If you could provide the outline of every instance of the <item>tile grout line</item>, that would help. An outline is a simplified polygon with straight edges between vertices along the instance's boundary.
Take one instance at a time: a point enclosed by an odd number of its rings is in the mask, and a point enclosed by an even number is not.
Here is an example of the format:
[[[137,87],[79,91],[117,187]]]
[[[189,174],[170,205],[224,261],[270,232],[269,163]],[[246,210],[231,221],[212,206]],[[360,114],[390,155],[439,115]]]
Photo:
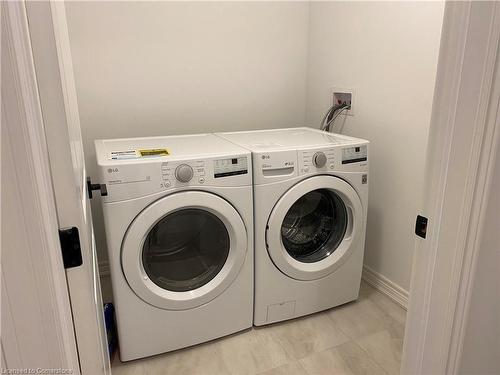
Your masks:
[[[390,375],[389,371],[381,364],[369,353],[360,345],[359,345],[357,341],[369,336],[377,334],[388,330],[385,328],[379,330],[363,336],[356,338],[353,337],[343,330],[340,324],[339,324],[327,313],[328,318],[334,322],[338,327],[341,332],[346,336],[355,344],[371,359],[382,369],[385,374]],[[377,305],[377,306],[385,316],[389,318],[390,320],[394,321],[396,320],[381,307]],[[385,294],[380,292],[369,283],[367,283],[375,292],[379,293],[383,296],[387,296]],[[391,301],[397,305],[397,306],[403,308],[399,304],[395,303],[395,302],[391,297]],[[335,307],[334,308],[325,311],[332,311]],[[353,303],[360,301],[360,297],[359,299]],[[369,298],[367,295],[366,299],[369,300]],[[333,348],[339,345],[334,345]],[[325,350],[332,349],[329,348]],[[376,302],[371,301],[372,303]]]
[[[389,375],[389,373],[387,369],[381,364],[369,353],[360,345],[355,341],[354,342],[368,357],[369,358],[375,362],[386,375]],[[381,331],[379,332],[384,332],[382,331]],[[377,333],[379,333],[378,331]]]

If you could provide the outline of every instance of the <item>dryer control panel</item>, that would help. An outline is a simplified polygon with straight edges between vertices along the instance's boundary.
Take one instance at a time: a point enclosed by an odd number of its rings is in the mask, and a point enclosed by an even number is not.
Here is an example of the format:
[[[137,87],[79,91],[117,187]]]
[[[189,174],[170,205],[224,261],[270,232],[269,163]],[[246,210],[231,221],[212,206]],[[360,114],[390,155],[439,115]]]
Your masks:
[[[106,202],[110,202],[134,198],[172,189],[211,186],[221,187],[242,186],[252,185],[251,155],[249,153],[199,159],[174,159],[168,160],[168,156],[143,162],[132,161],[123,165],[100,167],[100,181],[107,185],[108,195],[102,199]]]
[[[169,187],[176,182],[182,183],[197,182],[201,184],[205,183],[205,160],[196,160],[189,162],[180,161],[166,162],[161,162],[161,175],[165,186]]]
[[[214,178],[220,178],[248,173],[248,161],[246,157],[235,157],[237,158],[232,158],[218,159],[214,160]]]

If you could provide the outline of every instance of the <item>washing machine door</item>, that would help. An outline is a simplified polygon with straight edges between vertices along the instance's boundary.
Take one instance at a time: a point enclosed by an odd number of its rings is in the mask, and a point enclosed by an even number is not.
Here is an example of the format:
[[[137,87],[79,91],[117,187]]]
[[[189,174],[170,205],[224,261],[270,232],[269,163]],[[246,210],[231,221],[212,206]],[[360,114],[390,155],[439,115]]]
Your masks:
[[[242,219],[234,207],[221,197],[207,192],[187,191],[167,196],[153,203],[141,212],[130,225],[122,244],[122,268],[128,283],[137,296],[146,302],[162,309],[177,310],[189,309],[207,303],[222,293],[236,278],[245,260],[247,248],[247,232]]]
[[[295,279],[302,280],[313,280],[321,278],[333,272],[345,262],[353,252],[362,233],[363,219],[363,211],[361,202],[357,193],[347,182],[333,176],[315,176],[297,183],[283,195],[272,210],[266,231],[266,239],[268,252],[274,264],[285,274]]]

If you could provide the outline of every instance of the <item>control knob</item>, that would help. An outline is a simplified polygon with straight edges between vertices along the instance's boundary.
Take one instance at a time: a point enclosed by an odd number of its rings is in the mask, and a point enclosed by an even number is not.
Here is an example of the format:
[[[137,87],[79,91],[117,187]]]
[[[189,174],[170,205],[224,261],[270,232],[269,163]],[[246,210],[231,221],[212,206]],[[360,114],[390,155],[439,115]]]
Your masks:
[[[315,166],[319,168],[324,167],[327,161],[327,158],[324,152],[317,152],[313,155],[313,159],[312,159],[314,166]]]
[[[192,167],[186,164],[180,164],[175,170],[175,176],[178,181],[181,182],[185,183],[190,181],[193,177],[194,173]]]

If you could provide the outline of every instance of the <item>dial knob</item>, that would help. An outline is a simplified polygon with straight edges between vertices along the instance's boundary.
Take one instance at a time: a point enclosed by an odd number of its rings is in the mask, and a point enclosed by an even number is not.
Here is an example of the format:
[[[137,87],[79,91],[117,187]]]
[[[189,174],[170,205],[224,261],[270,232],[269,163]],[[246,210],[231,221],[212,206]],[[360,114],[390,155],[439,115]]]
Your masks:
[[[313,155],[313,164],[317,167],[319,168],[324,167],[327,161],[326,155],[322,152],[318,152]]]
[[[176,168],[175,172],[175,176],[178,181],[184,183],[189,182],[192,178],[194,173],[192,167],[186,164],[181,164]]]

